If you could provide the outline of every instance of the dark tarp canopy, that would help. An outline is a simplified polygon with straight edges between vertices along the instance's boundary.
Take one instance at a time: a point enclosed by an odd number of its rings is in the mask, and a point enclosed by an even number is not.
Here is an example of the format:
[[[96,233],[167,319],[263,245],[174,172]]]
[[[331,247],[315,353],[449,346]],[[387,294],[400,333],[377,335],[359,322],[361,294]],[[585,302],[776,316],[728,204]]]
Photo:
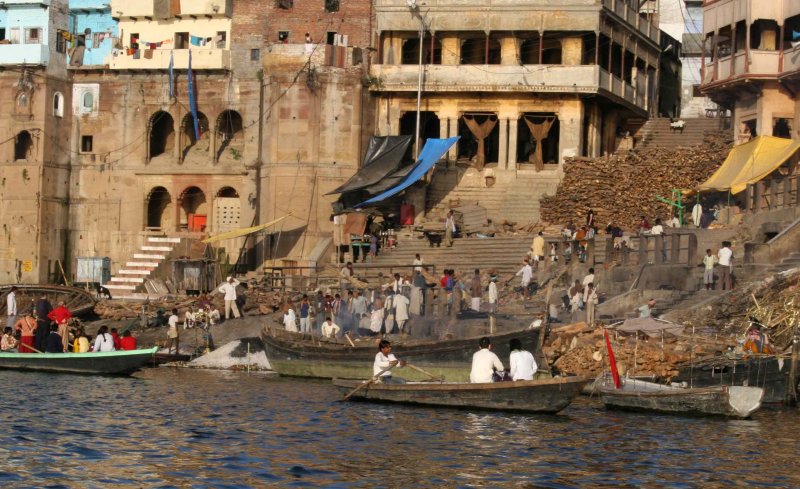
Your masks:
[[[404,135],[400,136],[371,136],[362,166],[347,182],[325,195],[350,192],[364,189],[380,182],[390,174],[399,168],[403,158],[409,147],[412,139],[412,135]],[[374,190],[368,193],[373,194]]]

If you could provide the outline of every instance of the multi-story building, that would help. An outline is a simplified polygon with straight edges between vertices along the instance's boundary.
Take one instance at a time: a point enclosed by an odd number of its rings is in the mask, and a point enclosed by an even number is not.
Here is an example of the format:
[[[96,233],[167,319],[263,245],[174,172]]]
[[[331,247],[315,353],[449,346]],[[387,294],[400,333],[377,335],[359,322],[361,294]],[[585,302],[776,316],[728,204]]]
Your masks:
[[[56,260],[61,259],[67,246],[67,201],[69,193],[70,125],[68,106],[71,100],[66,70],[68,24],[66,0],[16,0],[4,2],[0,9],[0,131],[0,272],[0,281],[6,283],[47,281],[50,273],[56,270]]]
[[[797,82],[800,71],[800,50],[797,43],[800,38],[800,3],[796,0],[774,0],[769,2],[754,0],[705,0],[703,4],[704,12],[704,42],[702,48],[703,69],[701,90],[716,102],[733,112],[733,131],[740,142],[757,135],[770,135],[789,138],[798,138],[796,123],[798,112]]]
[[[74,39],[69,55],[69,62],[71,66],[104,66],[109,65],[113,47],[120,46],[117,20],[111,16],[111,7],[108,0],[69,0],[69,27],[70,39]]]

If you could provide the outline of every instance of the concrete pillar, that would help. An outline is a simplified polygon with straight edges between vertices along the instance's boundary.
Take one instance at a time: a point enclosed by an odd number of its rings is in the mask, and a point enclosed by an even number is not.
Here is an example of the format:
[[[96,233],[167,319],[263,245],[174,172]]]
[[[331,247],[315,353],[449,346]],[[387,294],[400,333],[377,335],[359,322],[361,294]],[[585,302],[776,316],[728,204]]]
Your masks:
[[[440,131],[439,130],[440,138],[444,138],[448,137],[448,132],[449,122],[447,118],[437,112],[436,114],[439,119]]]
[[[505,36],[500,39],[501,49],[501,65],[515,65],[519,64],[519,41],[517,38],[510,36]]]
[[[597,157],[601,156],[601,141],[602,121],[599,107],[595,104],[592,104],[589,109],[589,127],[587,133],[587,141],[585,142],[587,149],[587,155],[590,157]]]
[[[508,155],[508,118],[499,118],[499,146],[498,165],[498,169],[509,167],[507,159]]]
[[[454,34],[442,34],[440,38],[442,50],[442,65],[460,65],[460,54],[461,46],[459,37]]]
[[[583,40],[579,37],[569,37],[561,40],[562,50],[562,65],[582,65],[583,45]]]
[[[448,117],[449,124],[449,128],[448,137],[454,137],[458,135],[458,115],[452,115]],[[457,147],[458,143],[454,144],[448,152],[448,159],[455,162],[457,159]]]
[[[519,115],[509,118],[509,122],[508,153],[506,168],[510,170],[516,170],[517,166],[518,130]]]

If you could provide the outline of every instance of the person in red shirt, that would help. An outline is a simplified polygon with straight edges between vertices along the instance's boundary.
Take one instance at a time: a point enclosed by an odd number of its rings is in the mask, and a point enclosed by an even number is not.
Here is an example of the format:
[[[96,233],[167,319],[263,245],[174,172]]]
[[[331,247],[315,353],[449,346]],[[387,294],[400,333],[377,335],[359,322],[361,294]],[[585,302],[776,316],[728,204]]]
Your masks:
[[[67,352],[69,340],[69,331],[68,322],[72,315],[70,311],[65,306],[65,304],[62,300],[59,305],[48,314],[48,318],[53,321],[58,325],[58,332],[63,341],[64,352]]]
[[[115,350],[119,350],[121,349],[120,340],[120,336],[119,336],[117,328],[111,328],[110,333],[113,339]]]
[[[120,345],[119,350],[135,350],[137,346],[136,344],[136,340],[131,334],[129,330],[125,330],[122,334],[121,338],[119,339]]]

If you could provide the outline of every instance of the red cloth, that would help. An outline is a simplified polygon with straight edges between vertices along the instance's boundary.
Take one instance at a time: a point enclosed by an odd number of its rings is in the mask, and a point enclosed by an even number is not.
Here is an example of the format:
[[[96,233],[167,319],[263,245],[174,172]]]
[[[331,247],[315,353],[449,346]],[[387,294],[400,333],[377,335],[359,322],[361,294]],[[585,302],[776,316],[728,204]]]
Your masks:
[[[120,346],[119,350],[136,350],[136,339],[131,336],[128,337],[124,337],[120,338]]]
[[[19,353],[34,353],[36,352],[32,349],[34,345],[34,341],[35,337],[33,336],[23,336],[20,338]]]
[[[59,306],[48,314],[48,318],[54,321],[58,324],[60,324],[70,319],[72,316],[71,312],[64,306]]]
[[[121,345],[120,336],[115,332],[111,334],[113,339],[115,350],[119,350],[121,349]]]

